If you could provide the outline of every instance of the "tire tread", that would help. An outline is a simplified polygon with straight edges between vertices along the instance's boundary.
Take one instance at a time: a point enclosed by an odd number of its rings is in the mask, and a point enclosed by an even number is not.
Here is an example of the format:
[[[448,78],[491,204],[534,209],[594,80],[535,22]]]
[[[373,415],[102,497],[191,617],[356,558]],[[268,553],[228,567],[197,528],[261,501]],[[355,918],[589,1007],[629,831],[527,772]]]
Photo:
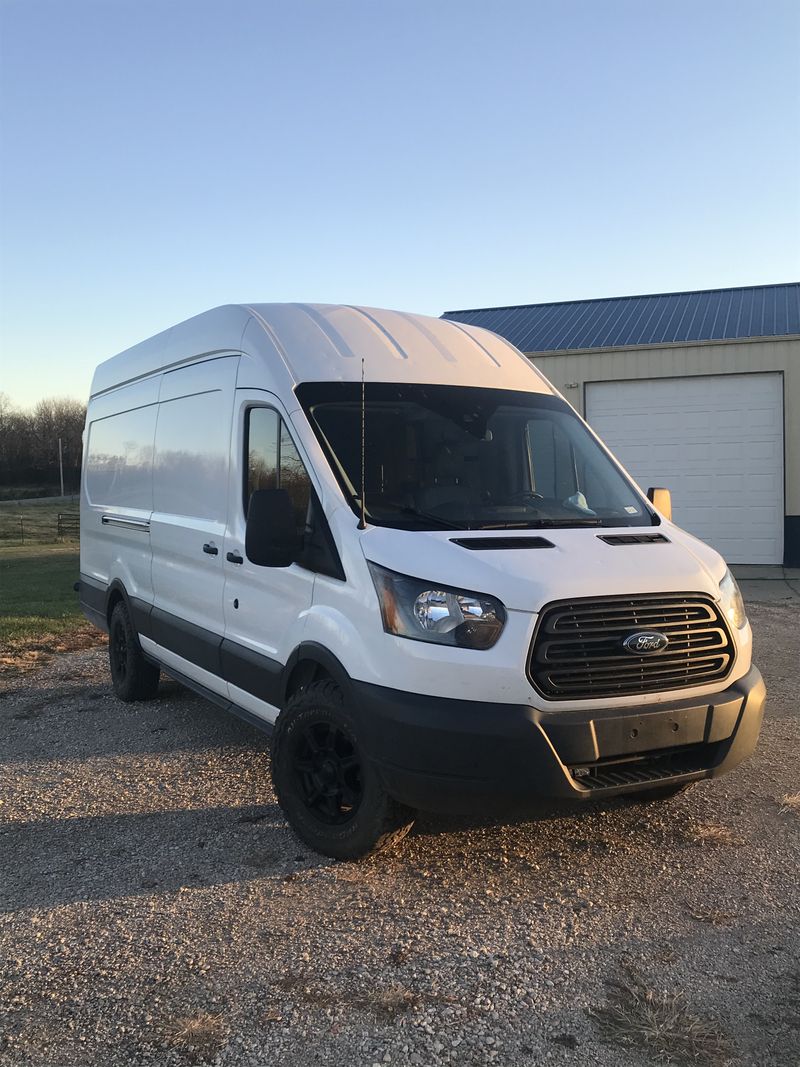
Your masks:
[[[323,706],[335,710],[340,715],[357,742],[357,731],[351,716],[347,713],[341,688],[334,680],[326,679],[308,684],[292,695],[277,720],[272,739],[272,771],[273,783],[278,801],[293,829],[310,847],[338,859],[361,860],[392,847],[408,834],[414,822],[415,812],[391,798],[374,780],[371,788],[377,797],[380,812],[367,813],[361,821],[367,823],[360,834],[354,835],[351,842],[331,842],[328,849],[320,836],[310,834],[304,825],[292,817],[292,797],[288,794],[282,779],[284,752],[293,719],[308,708]],[[371,816],[374,824],[369,826]]]
[[[115,694],[122,702],[135,702],[153,699],[157,694],[160,676],[160,669],[146,660],[141,650],[137,633],[134,628],[124,601],[119,601],[112,610],[109,626],[109,660],[111,664],[113,630],[116,625],[121,625],[125,628],[128,653],[128,674],[124,683],[120,685],[114,680],[112,668],[112,682]]]

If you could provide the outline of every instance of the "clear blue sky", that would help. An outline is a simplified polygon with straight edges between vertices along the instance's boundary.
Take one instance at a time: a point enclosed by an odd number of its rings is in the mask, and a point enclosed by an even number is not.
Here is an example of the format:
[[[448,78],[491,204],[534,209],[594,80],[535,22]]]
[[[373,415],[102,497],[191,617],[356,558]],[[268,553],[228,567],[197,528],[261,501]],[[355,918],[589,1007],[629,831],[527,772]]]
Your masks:
[[[0,389],[24,406],[47,394],[86,396],[94,363],[184,318],[224,302],[296,300],[369,304],[437,314],[445,309],[792,280],[800,277],[800,4],[795,0],[481,0],[0,0],[2,271]]]

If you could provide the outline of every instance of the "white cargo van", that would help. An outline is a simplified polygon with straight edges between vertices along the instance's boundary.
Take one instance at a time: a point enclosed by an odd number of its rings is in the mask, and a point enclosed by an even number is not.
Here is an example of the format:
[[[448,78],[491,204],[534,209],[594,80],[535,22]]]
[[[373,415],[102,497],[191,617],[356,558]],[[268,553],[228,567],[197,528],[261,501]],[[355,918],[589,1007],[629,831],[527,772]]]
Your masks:
[[[756,744],[766,692],[751,662],[751,632],[736,584],[718,553],[671,523],[667,491],[651,490],[652,504],[574,411],[522,354],[491,332],[438,319],[364,307],[299,305],[224,306],[189,320],[101,364],[95,372],[87,419],[81,502],[81,603],[88,617],[108,631],[114,692],[125,701],[154,697],[161,671],[273,734],[272,773],[277,796],[293,829],[312,848],[337,858],[358,858],[404,834],[418,809],[465,811],[524,804],[534,796],[595,800],[626,793],[662,797],[735,767]]]

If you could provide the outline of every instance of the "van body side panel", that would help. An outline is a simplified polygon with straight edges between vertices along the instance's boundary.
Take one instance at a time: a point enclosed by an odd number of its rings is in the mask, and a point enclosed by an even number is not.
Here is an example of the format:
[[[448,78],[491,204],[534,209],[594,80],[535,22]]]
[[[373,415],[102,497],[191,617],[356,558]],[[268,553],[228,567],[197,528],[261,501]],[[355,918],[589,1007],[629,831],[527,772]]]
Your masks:
[[[153,553],[152,576],[154,593],[151,631],[154,642],[182,658],[180,668],[191,677],[192,666],[213,676],[220,676],[219,646],[223,635],[223,550],[226,533],[230,426],[238,356],[227,356],[166,373],[162,380],[155,440],[153,475],[153,507],[150,532]]]
[[[81,489],[81,573],[97,589],[106,590],[117,579],[130,595],[148,604],[152,602],[150,523],[152,508],[152,462],[160,378],[124,387],[91,401],[88,409],[84,465]]]
[[[101,363],[95,370],[91,390],[93,397],[134,381],[147,379],[154,375],[239,350],[242,335],[250,318],[250,312],[242,305],[224,305],[198,315],[141,342]]]

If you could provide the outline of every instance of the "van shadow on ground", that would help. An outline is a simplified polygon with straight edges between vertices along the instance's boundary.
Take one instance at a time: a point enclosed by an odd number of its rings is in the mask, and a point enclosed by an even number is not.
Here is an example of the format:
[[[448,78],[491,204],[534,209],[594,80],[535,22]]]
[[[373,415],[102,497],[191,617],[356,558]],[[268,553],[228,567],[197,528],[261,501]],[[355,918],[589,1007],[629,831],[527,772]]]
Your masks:
[[[297,866],[296,856],[305,861],[304,848],[293,840],[277,806],[253,806],[60,819],[43,818],[37,821],[6,826],[0,834],[0,870],[4,871],[0,893],[0,911],[12,911],[24,908],[47,908],[90,900],[103,900],[234,882],[243,882],[266,875],[280,879]]]

